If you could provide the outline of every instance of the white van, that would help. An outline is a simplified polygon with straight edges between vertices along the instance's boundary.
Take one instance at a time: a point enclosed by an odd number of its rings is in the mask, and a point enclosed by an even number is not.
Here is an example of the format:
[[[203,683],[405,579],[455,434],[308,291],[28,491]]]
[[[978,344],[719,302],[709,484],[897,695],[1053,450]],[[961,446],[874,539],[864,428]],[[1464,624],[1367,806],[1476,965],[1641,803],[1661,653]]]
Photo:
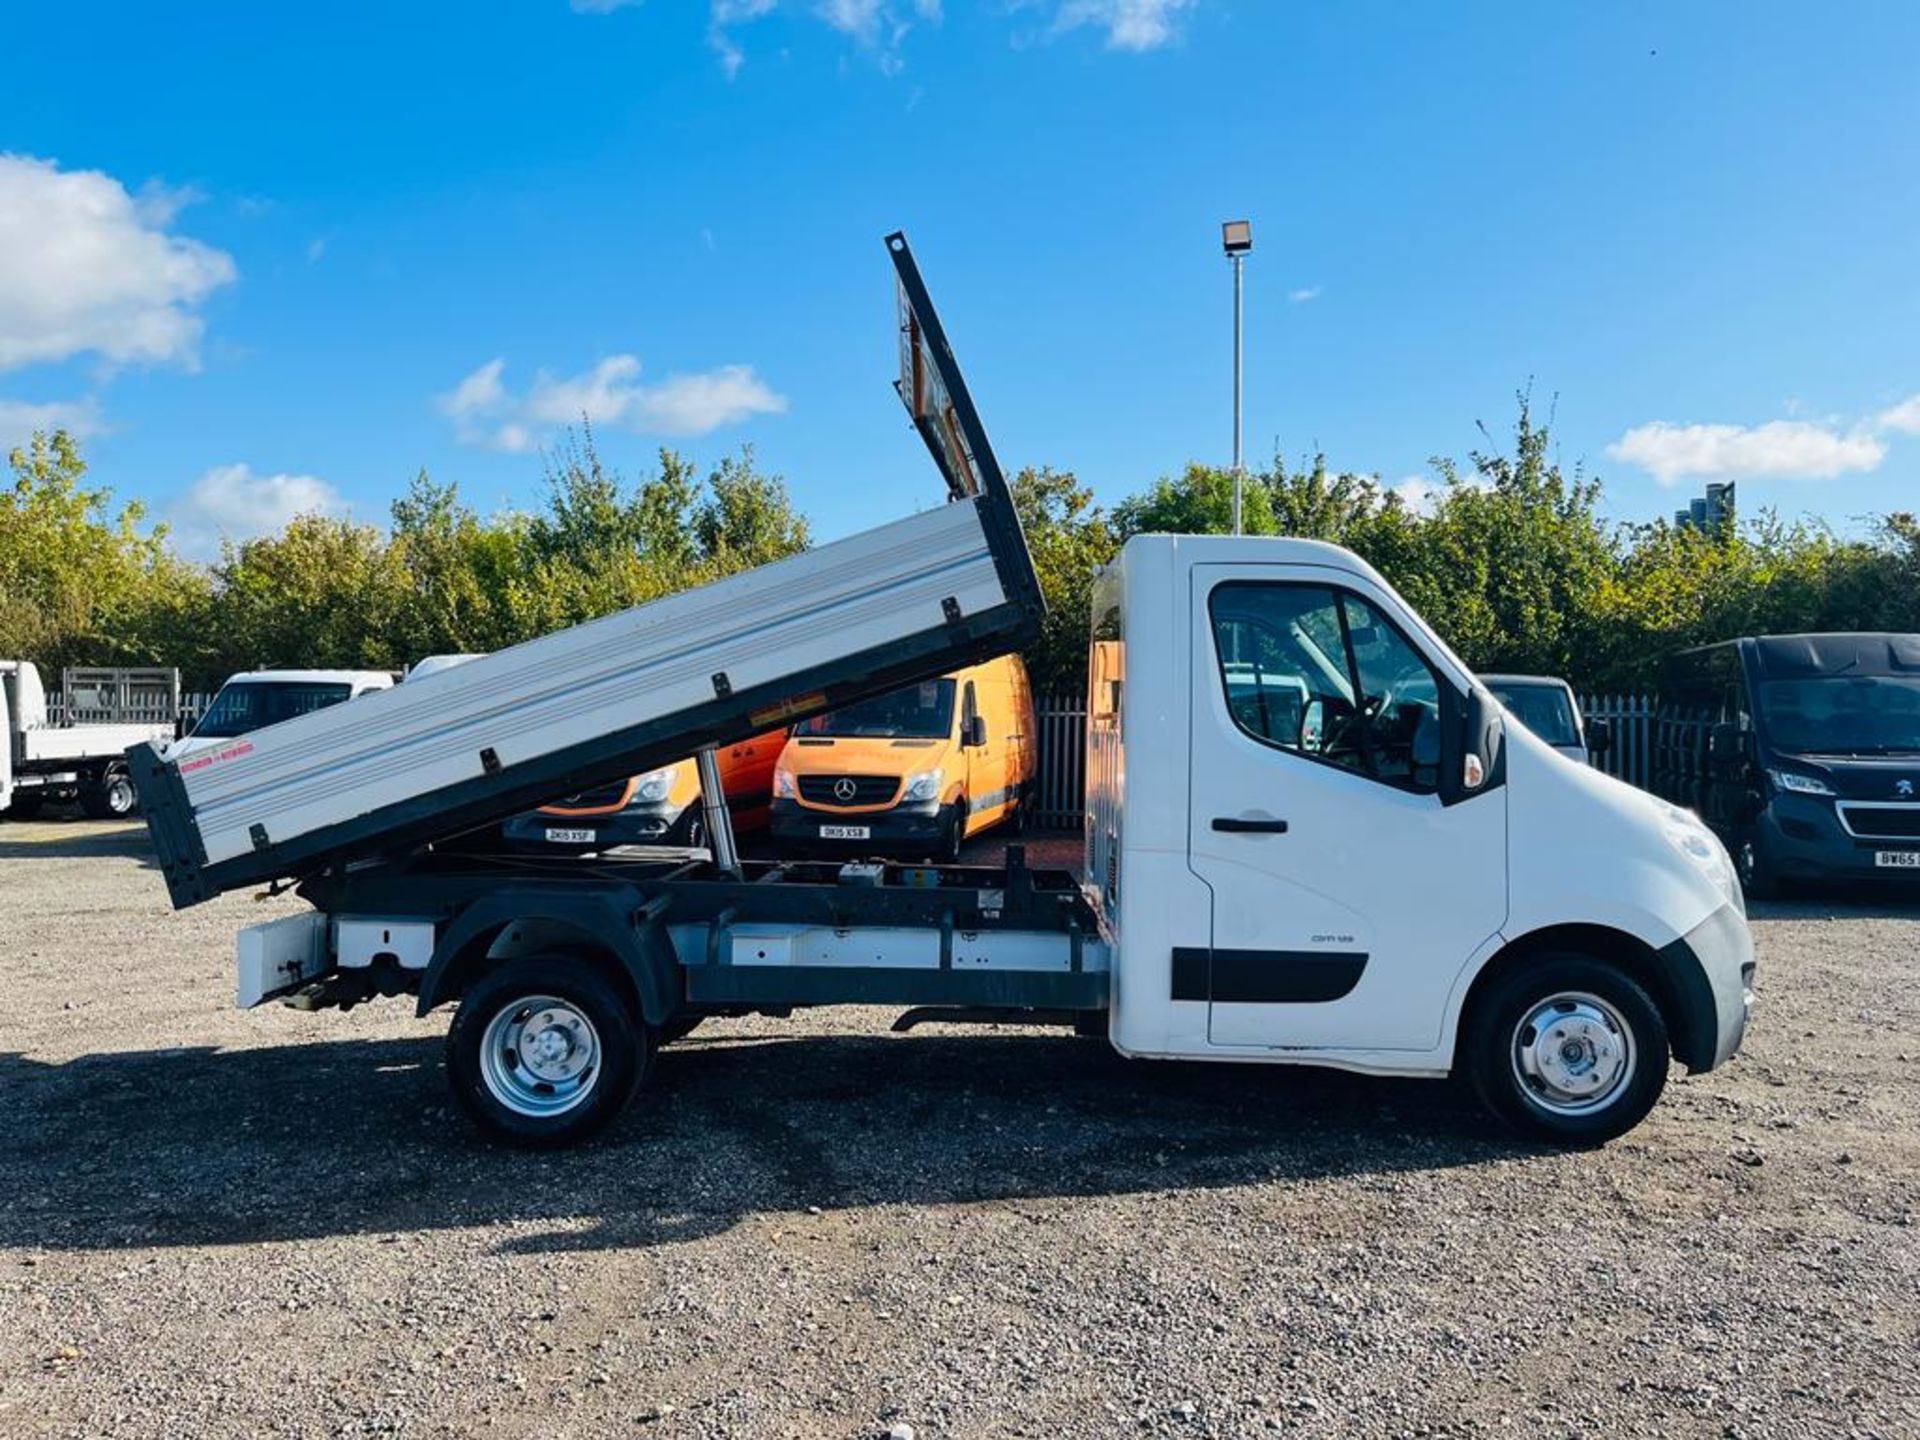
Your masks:
[[[265,727],[344,702],[370,692],[392,688],[394,677],[385,671],[317,669],[274,669],[238,673],[230,677],[185,736],[170,743],[164,752],[171,761],[189,757]]]

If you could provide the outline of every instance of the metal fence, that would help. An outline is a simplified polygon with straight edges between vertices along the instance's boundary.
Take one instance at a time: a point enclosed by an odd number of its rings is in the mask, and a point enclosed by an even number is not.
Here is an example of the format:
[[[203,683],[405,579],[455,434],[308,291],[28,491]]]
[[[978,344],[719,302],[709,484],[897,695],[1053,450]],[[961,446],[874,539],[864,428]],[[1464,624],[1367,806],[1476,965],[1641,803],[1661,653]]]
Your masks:
[[[1077,828],[1081,822],[1084,791],[1085,698],[1081,695],[1039,697],[1035,702],[1038,735],[1036,824],[1048,828]],[[1646,695],[1593,695],[1581,697],[1581,707],[1588,721],[1607,720],[1614,734],[1611,749],[1590,761],[1595,767],[1641,788],[1650,788],[1653,758],[1653,698]]]
[[[1608,753],[1593,758],[1592,763],[1607,773],[1643,789],[1651,789],[1654,742],[1654,699],[1647,695],[1593,695],[1581,697],[1581,708],[1588,721],[1604,718],[1612,729],[1613,741]]]

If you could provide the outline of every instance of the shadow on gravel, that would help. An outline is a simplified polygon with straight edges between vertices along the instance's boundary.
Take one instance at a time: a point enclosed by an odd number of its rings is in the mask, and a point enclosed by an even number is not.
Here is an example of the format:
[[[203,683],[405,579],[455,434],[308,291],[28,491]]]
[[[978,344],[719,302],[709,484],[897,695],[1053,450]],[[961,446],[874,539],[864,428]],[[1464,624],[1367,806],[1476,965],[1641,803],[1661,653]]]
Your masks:
[[[112,857],[137,859],[145,869],[157,868],[146,827],[116,825],[109,827],[76,823],[70,831],[58,822],[35,822],[27,824],[0,822],[0,861],[24,861]]]
[[[690,1040],[663,1053],[647,1090],[601,1140],[571,1152],[532,1154],[491,1146],[470,1129],[445,1096],[438,1038],[105,1054],[54,1065],[1,1053],[0,1244],[17,1247],[92,1248],[225,1244],[506,1223],[528,1228],[502,1243],[519,1252],[644,1247],[721,1232],[756,1212],[1105,1195],[1449,1167],[1527,1151],[1493,1135],[1452,1086],[1290,1068],[1125,1062],[1099,1043],[1056,1035],[925,1034]]]
[[[1920,884],[1912,887],[1866,886],[1833,887],[1792,893],[1775,900],[1749,902],[1750,920],[1865,919],[1908,919],[1920,917]]]

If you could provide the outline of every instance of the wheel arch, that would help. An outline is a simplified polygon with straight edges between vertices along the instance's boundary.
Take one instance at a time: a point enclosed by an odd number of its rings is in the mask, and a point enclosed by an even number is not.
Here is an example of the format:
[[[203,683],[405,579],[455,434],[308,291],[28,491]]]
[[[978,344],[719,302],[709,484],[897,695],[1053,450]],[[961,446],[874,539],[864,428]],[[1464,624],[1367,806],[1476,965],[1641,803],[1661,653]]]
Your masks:
[[[422,977],[416,1013],[422,1017],[441,1004],[457,1000],[477,978],[502,961],[536,955],[564,954],[601,967],[642,1019],[657,1026],[678,1007],[681,988],[678,962],[671,945],[655,924],[632,925],[611,906],[595,899],[545,896],[536,900],[506,894],[470,906],[443,931]]]
[[[1647,991],[1667,1027],[1672,1055],[1694,1071],[1711,1067],[1717,1032],[1713,996],[1702,967],[1682,942],[1659,949],[1628,931],[1604,924],[1574,922],[1546,926],[1511,940],[1491,956],[1472,978],[1462,1003],[1454,1037],[1457,1064],[1459,1037],[1467,1032],[1474,1009],[1492,989],[1496,982],[1545,953],[1575,953],[1616,967]]]

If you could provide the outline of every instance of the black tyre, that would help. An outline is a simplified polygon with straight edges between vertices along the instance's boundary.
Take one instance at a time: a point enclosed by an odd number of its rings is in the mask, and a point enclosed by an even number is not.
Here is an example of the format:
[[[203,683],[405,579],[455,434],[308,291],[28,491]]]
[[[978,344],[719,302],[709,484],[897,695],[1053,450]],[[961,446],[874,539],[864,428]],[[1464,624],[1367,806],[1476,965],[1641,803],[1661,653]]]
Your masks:
[[[1766,900],[1776,898],[1781,894],[1782,886],[1777,871],[1765,848],[1764,840],[1758,831],[1753,831],[1744,839],[1736,851],[1735,864],[1744,895],[1748,900]]]
[[[575,1143],[595,1133],[617,1115],[647,1070],[654,1046],[648,1028],[613,984],[589,961],[565,957],[532,957],[506,963],[477,982],[462,999],[447,1038],[447,1072],[457,1103],[484,1131],[521,1146],[551,1148]]]
[[[138,808],[138,796],[131,777],[125,770],[114,769],[98,780],[85,785],[79,794],[83,811],[90,819],[125,819],[135,814]]]
[[[966,801],[963,797],[955,802],[942,826],[934,851],[934,857],[939,863],[949,864],[958,863],[965,836],[964,832],[966,809]]]
[[[1499,1119],[1522,1134],[1568,1146],[1600,1145],[1630,1130],[1650,1111],[1665,1087],[1670,1044],[1664,1019],[1646,990],[1618,968],[1587,956],[1550,952],[1535,957],[1494,980],[1484,994],[1476,996],[1461,1036],[1458,1064],[1465,1068],[1479,1099]]]

